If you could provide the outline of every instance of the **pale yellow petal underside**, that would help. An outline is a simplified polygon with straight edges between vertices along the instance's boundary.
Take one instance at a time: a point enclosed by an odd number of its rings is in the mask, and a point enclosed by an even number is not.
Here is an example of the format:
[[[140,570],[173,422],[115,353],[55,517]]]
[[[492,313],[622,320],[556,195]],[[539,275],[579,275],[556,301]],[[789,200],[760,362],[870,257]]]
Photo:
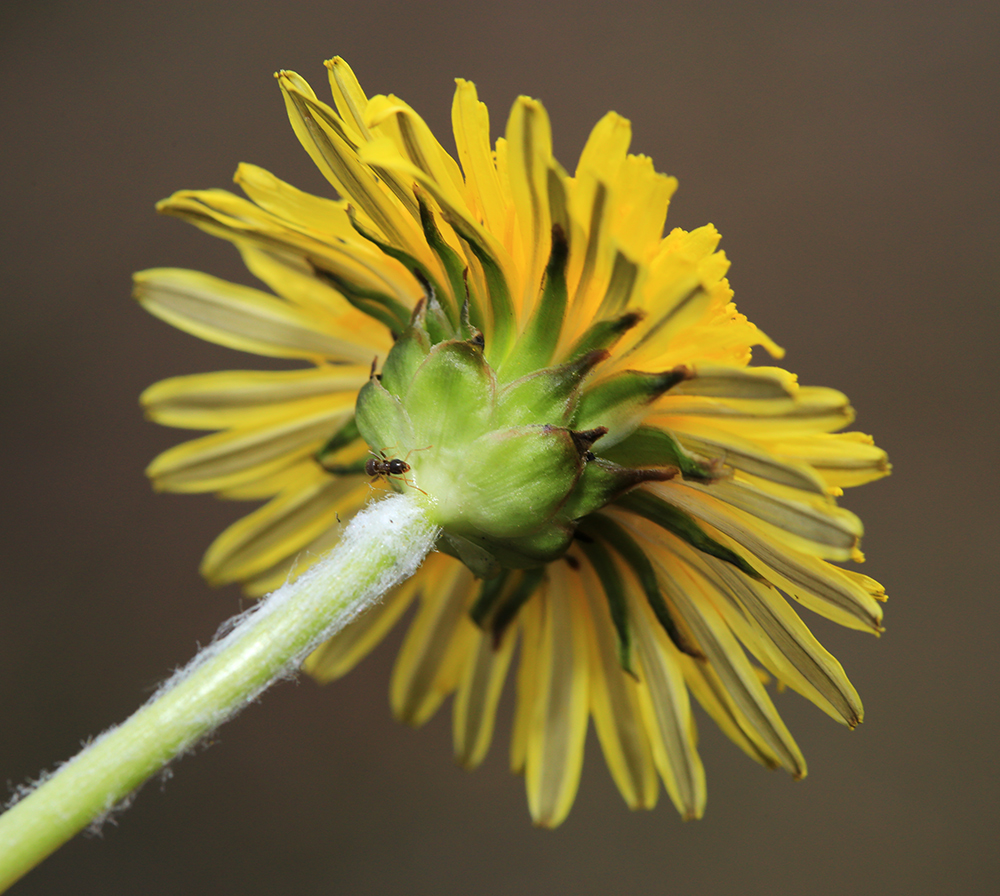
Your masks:
[[[533,706],[527,734],[525,776],[529,807],[533,822],[541,827],[555,827],[565,819],[578,790],[589,710],[589,661],[586,631],[579,605],[584,599],[578,583],[572,583],[560,563],[549,569],[549,582],[543,587],[544,613],[537,663]]]
[[[151,313],[176,327],[200,338],[231,348],[267,356],[320,361],[328,359],[360,360],[360,347],[350,340],[338,338],[328,333],[321,318],[260,291],[228,282],[199,272],[180,269],[164,268],[144,271],[135,275],[135,298]]]
[[[305,400],[260,425],[215,433],[176,446],[159,455],[146,470],[157,489],[182,492],[204,492],[230,488],[276,472],[315,452],[353,412],[354,396],[349,393]]]
[[[286,416],[287,409],[301,401],[339,393],[355,395],[370,377],[370,365],[327,365],[292,371],[261,371],[253,370],[225,371],[174,377],[159,382],[147,388],[139,399],[149,418],[163,425],[192,429],[224,429],[234,427],[250,427],[262,424],[269,418]]]
[[[610,772],[629,808],[653,808],[657,802],[659,787],[654,761],[639,702],[637,679],[622,673],[614,631],[609,623],[607,603],[589,565],[581,573],[588,604],[587,620],[591,660],[590,707],[596,731]]]
[[[474,768],[484,760],[492,738],[497,706],[516,642],[515,631],[508,631],[496,645],[490,632],[478,631],[472,642],[456,692],[453,711],[453,739],[456,758],[463,767]]]

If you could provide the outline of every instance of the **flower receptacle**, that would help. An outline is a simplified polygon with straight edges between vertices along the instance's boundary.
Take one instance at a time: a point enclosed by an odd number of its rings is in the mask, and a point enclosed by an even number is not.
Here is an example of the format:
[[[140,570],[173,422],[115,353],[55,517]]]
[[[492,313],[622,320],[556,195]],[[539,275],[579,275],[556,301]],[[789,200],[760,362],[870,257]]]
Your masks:
[[[381,462],[371,468],[399,492],[415,489],[427,496],[430,515],[444,533],[438,548],[461,559],[480,577],[495,575],[498,569],[538,567],[563,555],[574,537],[577,521],[644,481],[669,479],[679,472],[678,456],[664,453],[659,461],[644,453],[642,466],[631,467],[597,456],[592,449],[608,440],[604,417],[618,429],[618,442],[628,430],[635,406],[683,379],[685,370],[643,377],[630,372],[604,380],[588,394],[588,377],[608,356],[606,349],[593,349],[564,364],[532,371],[502,385],[486,357],[482,336],[464,320],[438,340],[446,318],[433,298],[419,305],[408,328],[397,340],[382,368],[360,391],[356,408],[357,429]],[[390,468],[393,458],[402,462]]]

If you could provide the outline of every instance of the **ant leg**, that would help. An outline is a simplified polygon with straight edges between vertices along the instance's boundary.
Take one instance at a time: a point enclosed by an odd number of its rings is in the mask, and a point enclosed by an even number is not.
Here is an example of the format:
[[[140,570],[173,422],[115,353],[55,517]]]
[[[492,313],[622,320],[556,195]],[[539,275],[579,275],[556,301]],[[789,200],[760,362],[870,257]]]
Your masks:
[[[428,450],[434,447],[432,444],[423,448],[414,448],[409,450],[406,455],[403,459],[404,463],[407,462],[410,455],[415,452]]]
[[[415,482],[411,479],[403,477],[392,477],[399,479],[397,480],[402,481],[411,487],[419,491],[426,496],[427,492],[415,485]]]

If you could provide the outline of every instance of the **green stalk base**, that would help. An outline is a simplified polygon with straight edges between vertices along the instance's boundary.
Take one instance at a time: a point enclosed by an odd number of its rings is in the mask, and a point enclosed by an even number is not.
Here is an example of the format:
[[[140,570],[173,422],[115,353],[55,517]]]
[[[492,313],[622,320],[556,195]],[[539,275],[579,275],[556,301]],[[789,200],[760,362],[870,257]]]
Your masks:
[[[293,674],[311,651],[379,599],[388,590],[414,573],[434,544],[439,532],[427,517],[427,501],[395,495],[370,505],[350,522],[339,545],[295,581],[283,586],[236,620],[230,632],[200,652],[189,665],[172,676],[146,704],[121,725],[103,733],[0,817],[0,893],[86,826],[106,815],[145,781],[233,716],[275,681]]]

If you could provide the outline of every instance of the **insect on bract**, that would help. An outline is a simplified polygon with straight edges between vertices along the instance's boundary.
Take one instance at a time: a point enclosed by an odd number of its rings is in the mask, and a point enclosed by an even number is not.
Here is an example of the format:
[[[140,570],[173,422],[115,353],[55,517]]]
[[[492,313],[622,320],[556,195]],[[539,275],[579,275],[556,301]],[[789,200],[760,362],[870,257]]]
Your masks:
[[[372,451],[372,457],[365,462],[365,473],[374,480],[384,477],[397,479],[426,494],[424,490],[416,486],[412,479],[405,478],[405,474],[409,472],[411,468],[407,461],[411,453],[415,450],[427,450],[425,449],[411,449],[403,459],[397,458],[389,458],[384,449],[376,454]]]

